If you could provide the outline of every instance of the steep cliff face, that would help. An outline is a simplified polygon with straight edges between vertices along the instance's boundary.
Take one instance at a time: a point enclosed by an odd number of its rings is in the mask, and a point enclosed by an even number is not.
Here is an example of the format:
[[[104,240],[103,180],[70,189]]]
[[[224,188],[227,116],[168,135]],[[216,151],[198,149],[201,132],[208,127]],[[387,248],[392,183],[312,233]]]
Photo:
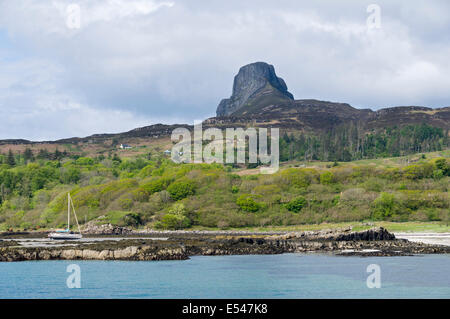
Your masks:
[[[241,67],[234,79],[232,96],[221,101],[217,109],[217,118],[208,119],[205,124],[216,125],[226,125],[252,123],[262,125],[269,125],[275,121],[278,127],[316,131],[329,129],[344,124],[352,123],[363,129],[370,130],[399,125],[416,125],[424,123],[445,129],[450,127],[450,107],[433,109],[427,107],[411,106],[387,108],[376,111],[369,109],[357,109],[346,103],[340,103],[308,99],[294,100],[292,94],[288,92],[287,87],[283,79],[277,77],[273,66],[263,62],[257,62]]]
[[[220,103],[217,109],[217,116],[227,116],[232,114],[251,102],[262,97],[275,97],[280,100],[293,100],[293,96],[287,89],[287,87],[283,79],[277,77],[273,66],[263,62],[258,62],[242,66],[234,79],[232,96],[227,99],[223,99]]]

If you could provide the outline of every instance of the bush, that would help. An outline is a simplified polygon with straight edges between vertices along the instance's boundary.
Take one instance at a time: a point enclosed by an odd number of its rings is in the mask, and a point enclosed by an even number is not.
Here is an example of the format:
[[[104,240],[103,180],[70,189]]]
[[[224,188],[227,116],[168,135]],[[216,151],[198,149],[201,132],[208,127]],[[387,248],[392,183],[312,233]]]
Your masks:
[[[288,209],[288,210],[296,213],[300,212],[301,209],[307,205],[307,201],[303,196],[299,196],[292,200],[284,206]]]
[[[189,181],[185,180],[187,181],[178,181],[171,184],[167,189],[172,199],[176,201],[180,200],[194,194],[195,192],[195,186],[193,182]]]
[[[122,198],[118,200],[121,208],[125,210],[131,209],[133,206],[133,201],[129,198]]]
[[[312,178],[311,178],[310,174],[309,174],[303,170],[293,168],[289,168],[281,172],[281,176],[286,179],[289,185],[292,185],[299,188],[304,188],[308,187],[311,183]]]
[[[244,194],[240,196],[239,196],[235,203],[243,210],[249,212],[254,212],[258,211],[261,207],[261,205],[254,200],[249,194]]]
[[[185,206],[181,203],[176,203],[169,209],[169,213],[172,214],[180,215],[184,215],[186,211]]]
[[[440,158],[435,161],[435,165],[437,169],[442,171],[443,175],[448,176],[450,176],[450,166],[446,159],[444,158]]]
[[[141,216],[137,213],[130,213],[126,215],[123,217],[125,225],[130,226],[137,226],[141,224],[142,222]]]
[[[81,178],[81,171],[77,168],[73,167],[69,167],[69,168],[64,171],[63,170],[61,181],[65,184],[75,184],[79,182]]]
[[[442,179],[444,177],[444,173],[442,169],[436,169],[438,170],[434,170],[433,173],[433,178],[437,180]]]
[[[148,165],[141,169],[141,171],[139,173],[139,177],[144,178],[150,176],[151,176],[152,172],[155,168],[153,165]]]
[[[154,193],[159,192],[166,189],[170,182],[169,180],[163,178],[159,178],[159,179],[149,182],[143,185],[142,186],[143,189],[147,191],[150,195]]]
[[[378,198],[374,200],[374,212],[373,217],[376,219],[385,219],[392,216],[396,213],[398,206],[398,204],[393,194],[391,194],[383,192]]]
[[[144,189],[141,187],[132,192],[133,200],[136,201],[140,202],[144,202],[148,201],[149,197],[149,193]]]
[[[362,184],[363,188],[367,191],[381,192],[382,190],[386,189],[385,182],[383,179],[372,177],[370,177],[369,179]]]
[[[424,163],[426,164],[414,165],[410,165],[406,167],[403,169],[404,175],[406,178],[415,180],[418,179],[427,178],[432,176],[433,172],[433,166],[428,163]]]
[[[334,183],[335,182],[335,178],[333,173],[328,171],[323,173],[320,176],[320,183],[324,185],[329,185]]]
[[[186,217],[182,215],[174,214],[169,214],[171,213],[164,215],[161,221],[155,224],[156,228],[162,229],[166,229],[175,230],[190,227],[190,220]]]
[[[91,158],[85,157],[81,157],[76,160],[76,164],[79,165],[85,166],[92,165],[94,164],[94,160]]]

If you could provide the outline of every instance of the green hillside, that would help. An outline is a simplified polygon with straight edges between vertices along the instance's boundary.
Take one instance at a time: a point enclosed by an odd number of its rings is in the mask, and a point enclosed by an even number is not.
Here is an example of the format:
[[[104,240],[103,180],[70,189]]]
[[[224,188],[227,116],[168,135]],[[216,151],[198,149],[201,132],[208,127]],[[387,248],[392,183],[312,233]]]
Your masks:
[[[35,159],[10,154],[1,156],[0,175],[0,230],[29,230],[65,226],[67,201],[66,195],[69,191],[73,198],[80,224],[94,220],[100,223],[110,223],[122,226],[173,229],[200,227],[224,229],[246,227],[263,227],[369,221],[435,221],[448,224],[450,207],[450,155],[448,150],[405,158],[377,159],[343,163],[302,162],[303,164],[288,162],[274,175],[259,175],[258,171],[213,164],[176,164],[162,154],[154,154],[123,160],[117,156],[92,158],[86,157],[73,158],[60,156],[54,160]]]

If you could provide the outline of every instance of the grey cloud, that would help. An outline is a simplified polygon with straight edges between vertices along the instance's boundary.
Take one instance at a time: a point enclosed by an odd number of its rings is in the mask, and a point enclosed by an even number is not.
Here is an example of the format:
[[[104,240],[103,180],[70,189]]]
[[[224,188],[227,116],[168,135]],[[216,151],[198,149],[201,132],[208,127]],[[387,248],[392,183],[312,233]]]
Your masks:
[[[0,66],[8,70],[0,74],[0,112],[8,119],[8,109],[12,108],[25,114],[22,120],[13,119],[18,130],[0,131],[0,137],[51,138],[130,129],[136,126],[158,122],[188,122],[213,115],[220,99],[230,95],[233,77],[242,65],[256,61],[265,61],[274,65],[279,76],[283,78],[296,98],[313,98],[346,102],[358,107],[378,108],[395,105],[445,106],[450,104],[449,27],[449,4],[445,1],[377,1],[382,10],[382,29],[367,31],[366,24],[368,1],[276,1],[171,1],[161,2],[140,0],[78,1],[82,10],[82,28],[70,31],[65,24],[65,9],[68,1],[37,1],[17,0],[0,3],[0,28],[7,32],[11,40],[10,50],[19,56],[26,55],[13,63],[1,59],[7,54],[0,50]],[[57,125],[58,119],[77,106],[78,114],[95,117],[78,128],[74,125]],[[45,134],[26,114],[40,114],[35,120],[46,122]]]

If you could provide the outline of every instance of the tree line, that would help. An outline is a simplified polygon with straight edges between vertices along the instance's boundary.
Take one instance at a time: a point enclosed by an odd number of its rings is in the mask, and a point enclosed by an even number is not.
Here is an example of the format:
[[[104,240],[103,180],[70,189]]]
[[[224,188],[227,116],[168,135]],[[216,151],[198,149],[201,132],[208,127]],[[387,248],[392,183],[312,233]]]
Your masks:
[[[394,157],[407,155],[416,153],[438,151],[450,147],[449,131],[441,128],[431,126],[426,124],[416,125],[409,125],[400,127],[396,126],[367,132],[355,123],[350,123],[345,125],[341,125],[324,132],[315,134],[305,134],[285,133],[280,139],[280,161],[298,160],[311,161],[311,160],[332,161],[348,161],[384,157]]]

